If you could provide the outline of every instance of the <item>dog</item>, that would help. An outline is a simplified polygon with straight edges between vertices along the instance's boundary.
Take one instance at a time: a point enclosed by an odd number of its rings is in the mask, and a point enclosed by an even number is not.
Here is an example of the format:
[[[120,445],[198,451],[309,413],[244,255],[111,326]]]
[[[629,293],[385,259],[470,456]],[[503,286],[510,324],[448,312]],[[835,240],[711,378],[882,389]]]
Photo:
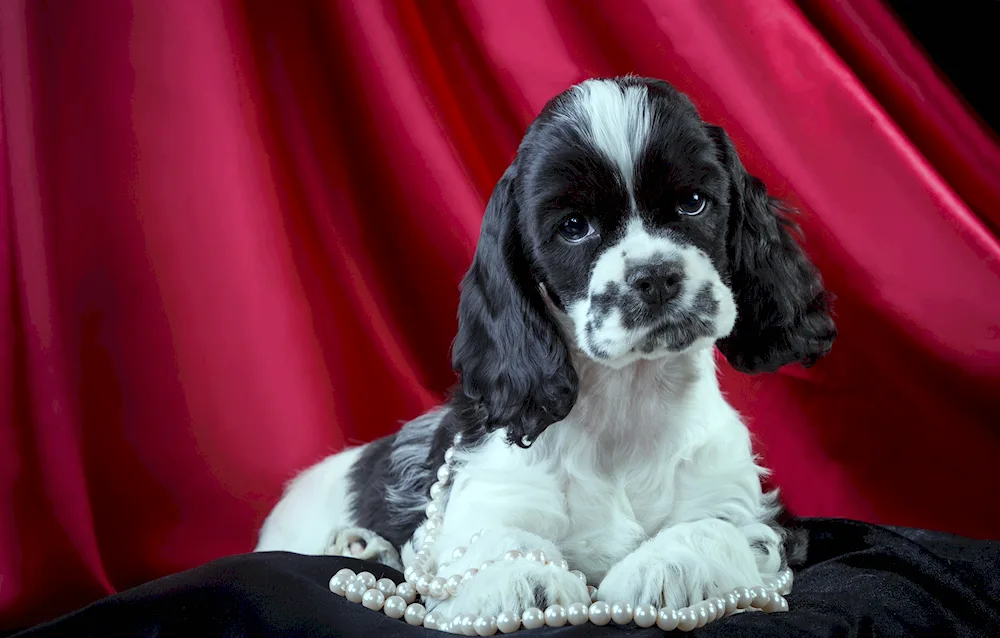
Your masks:
[[[757,585],[805,559],[806,540],[784,512],[776,491],[766,492],[747,426],[722,395],[717,378],[715,348],[741,373],[772,372],[787,364],[811,365],[829,352],[836,337],[830,297],[816,268],[802,249],[790,211],[745,169],[724,129],[704,122],[689,98],[662,80],[631,76],[585,80],[552,99],[532,122],[488,203],[473,261],[461,285],[458,330],[451,353],[459,381],[446,404],[403,425],[397,434],[331,456],[296,476],[262,526],[256,550],[358,556],[401,569],[411,564],[424,530],[429,489],[457,433],[462,438],[454,453],[457,468],[431,558],[443,578],[497,560],[495,566],[471,578],[453,598],[431,602],[441,614],[495,614],[592,600],[584,583],[569,571],[526,560],[498,561],[509,550],[538,550],[583,572],[604,600],[680,608],[739,587]]]

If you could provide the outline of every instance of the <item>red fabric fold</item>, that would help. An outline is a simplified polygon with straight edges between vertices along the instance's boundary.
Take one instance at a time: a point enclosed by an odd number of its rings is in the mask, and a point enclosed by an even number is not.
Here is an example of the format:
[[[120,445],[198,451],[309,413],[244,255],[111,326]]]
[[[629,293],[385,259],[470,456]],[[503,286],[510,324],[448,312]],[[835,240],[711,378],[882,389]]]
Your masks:
[[[920,47],[898,22],[890,10],[879,0],[798,0],[808,18],[912,143],[927,159],[941,176],[995,233],[1000,229],[1000,173],[995,168],[1000,165],[1000,146],[997,135],[988,129],[934,66],[928,62]]]
[[[707,119],[727,127],[751,171],[801,210],[807,245],[836,296],[841,336],[831,356],[812,369],[749,378],[722,367],[724,387],[754,429],[760,451],[794,512],[935,528],[976,536],[1000,536],[1000,506],[991,494],[992,465],[1000,452],[1000,243],[989,227],[997,222],[1000,151],[900,28],[870,1],[807,2],[807,14],[787,0],[594,1],[528,0],[277,2],[162,2],[40,3],[0,2],[0,152],[3,162],[0,239],[0,415],[0,629],[40,621],[116,590],[252,546],[257,527],[291,475],[327,453],[385,434],[441,399],[452,381],[448,350],[454,332],[458,282],[472,255],[485,202],[535,112],[553,95],[587,76],[633,73],[662,77],[689,93]]]

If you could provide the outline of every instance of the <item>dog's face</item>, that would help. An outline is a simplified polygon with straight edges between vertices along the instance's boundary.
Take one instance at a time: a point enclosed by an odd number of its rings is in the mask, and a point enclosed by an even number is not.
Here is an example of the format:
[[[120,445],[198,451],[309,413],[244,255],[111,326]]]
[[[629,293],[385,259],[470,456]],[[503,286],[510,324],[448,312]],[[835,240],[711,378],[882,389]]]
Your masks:
[[[668,353],[709,346],[732,331],[736,317],[735,297],[725,282],[730,279],[727,252],[730,178],[712,136],[688,100],[666,85],[635,80],[586,82],[556,99],[543,113],[523,149],[519,215],[537,277],[558,310],[569,335],[586,357],[619,368],[641,358],[659,358]]]
[[[528,130],[515,160],[499,182],[488,206],[475,259],[463,284],[453,361],[462,378],[462,394],[486,429],[506,428],[512,441],[533,440],[546,426],[565,417],[576,400],[577,380],[569,352],[574,347],[593,360],[614,367],[717,344],[734,367],[747,372],[770,371],[794,361],[809,365],[828,351],[836,334],[820,277],[792,237],[792,228],[760,181],[747,174],[724,131],[703,122],[688,99],[664,82],[638,78],[587,81],[552,99]]]

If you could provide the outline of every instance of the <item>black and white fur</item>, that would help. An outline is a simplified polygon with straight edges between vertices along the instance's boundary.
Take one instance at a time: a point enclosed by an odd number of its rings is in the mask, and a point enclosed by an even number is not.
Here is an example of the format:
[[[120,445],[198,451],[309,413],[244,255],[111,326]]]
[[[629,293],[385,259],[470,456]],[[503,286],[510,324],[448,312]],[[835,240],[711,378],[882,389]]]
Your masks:
[[[628,77],[585,81],[553,99],[532,124],[488,203],[475,258],[463,282],[453,360],[461,382],[447,404],[404,425],[398,434],[330,457],[296,477],[263,526],[257,550],[350,554],[350,548],[398,567],[412,560],[435,472],[456,432],[463,434],[459,471],[451,489],[434,557],[445,575],[464,572],[511,549],[541,549],[551,558],[563,558],[599,586],[601,599],[681,607],[735,587],[759,584],[802,556],[803,547],[782,521],[776,493],[764,493],[749,431],[719,390],[712,345],[742,372],[773,371],[788,363],[811,364],[828,352],[836,335],[821,279],[793,237],[794,227],[760,181],[747,174],[724,130],[703,122],[688,99],[663,81]],[[590,602],[584,585],[570,573],[524,560],[492,566],[439,606],[441,613],[492,614],[555,603]],[[452,562],[452,551],[484,531],[463,557]]]

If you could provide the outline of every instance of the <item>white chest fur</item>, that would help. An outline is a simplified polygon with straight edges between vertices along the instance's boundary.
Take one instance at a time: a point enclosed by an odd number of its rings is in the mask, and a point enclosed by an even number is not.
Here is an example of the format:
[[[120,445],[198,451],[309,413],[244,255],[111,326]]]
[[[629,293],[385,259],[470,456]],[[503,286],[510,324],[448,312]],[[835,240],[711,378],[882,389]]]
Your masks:
[[[450,495],[444,523],[443,537],[465,538],[482,527],[513,526],[552,541],[570,563],[598,582],[610,567],[667,525],[714,516],[752,517],[760,500],[759,468],[754,463],[747,431],[719,391],[711,350],[705,350],[665,361],[641,361],[620,370],[584,363],[579,364],[580,397],[567,419],[549,428],[528,450],[508,446],[498,434],[477,449],[458,455],[461,465]]]

